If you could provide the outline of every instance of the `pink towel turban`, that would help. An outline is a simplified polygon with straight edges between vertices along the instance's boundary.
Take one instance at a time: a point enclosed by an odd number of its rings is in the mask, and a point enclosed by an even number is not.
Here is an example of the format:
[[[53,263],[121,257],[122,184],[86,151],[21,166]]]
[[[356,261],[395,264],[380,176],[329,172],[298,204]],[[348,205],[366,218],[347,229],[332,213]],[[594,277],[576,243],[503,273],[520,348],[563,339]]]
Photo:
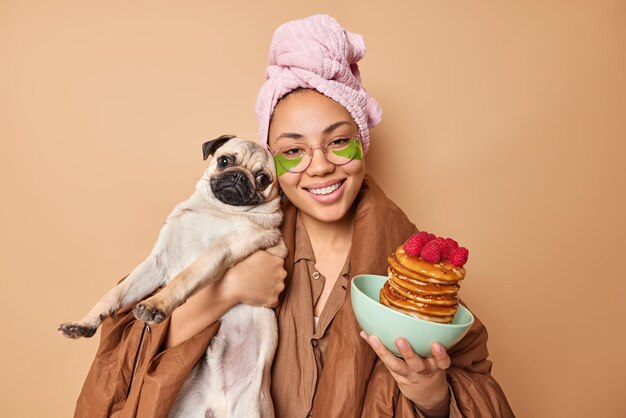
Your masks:
[[[358,126],[364,150],[367,153],[369,146],[369,129],[377,125],[381,119],[382,110],[376,100],[367,93],[362,85],[357,62],[364,56],[366,49],[362,35],[345,31],[334,18],[326,15],[315,15],[303,19],[287,22],[276,29],[270,46],[269,64],[265,72],[266,81],[262,86],[256,100],[256,112],[259,125],[260,142],[265,145],[268,140],[269,121],[276,105],[281,98],[298,87],[314,89],[341,104],[349,111]]]

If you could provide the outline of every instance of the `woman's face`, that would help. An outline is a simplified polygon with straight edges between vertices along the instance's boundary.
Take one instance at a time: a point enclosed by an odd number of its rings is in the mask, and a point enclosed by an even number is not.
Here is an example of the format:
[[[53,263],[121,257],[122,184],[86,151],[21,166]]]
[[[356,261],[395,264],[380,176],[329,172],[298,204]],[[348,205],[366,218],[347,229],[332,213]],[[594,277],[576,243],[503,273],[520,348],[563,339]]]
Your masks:
[[[335,222],[344,219],[361,187],[365,172],[364,159],[355,159],[344,165],[336,166],[328,161],[320,147],[315,147],[310,165],[306,170],[300,173],[287,172],[279,176],[279,183],[284,193],[291,202],[307,215],[324,222]],[[269,146],[273,150],[295,143],[301,143],[310,145],[319,144],[334,137],[357,136],[359,131],[351,115],[342,105],[314,90],[309,89],[296,92],[286,97],[276,105],[269,128]]]

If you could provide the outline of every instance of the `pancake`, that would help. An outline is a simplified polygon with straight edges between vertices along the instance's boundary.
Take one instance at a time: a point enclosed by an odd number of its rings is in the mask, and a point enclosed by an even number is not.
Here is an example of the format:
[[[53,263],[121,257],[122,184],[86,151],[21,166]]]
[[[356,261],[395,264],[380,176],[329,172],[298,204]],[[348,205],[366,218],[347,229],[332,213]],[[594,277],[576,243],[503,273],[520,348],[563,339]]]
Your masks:
[[[412,293],[424,295],[453,295],[457,293],[460,287],[458,284],[441,284],[424,282],[418,279],[405,276],[395,271],[392,267],[388,267],[388,277],[397,285]]]
[[[445,323],[451,323],[456,312],[456,307],[443,310],[436,310],[430,305],[418,302],[415,302],[399,295],[392,289],[388,287],[388,281],[381,290],[380,295],[381,303],[399,312],[422,319],[434,322]]]
[[[400,312],[425,320],[442,323],[450,323],[453,319],[458,307],[459,298],[457,294],[460,288],[459,283],[465,276],[465,268],[452,265],[447,259],[436,264],[428,262],[419,257],[414,257],[406,253],[401,246],[388,258],[388,280],[380,291],[380,302],[385,305]]]
[[[444,290],[436,289],[436,292],[429,292],[422,289],[411,287],[407,287],[405,280],[401,280],[396,276],[390,273],[388,282],[389,286],[399,295],[417,302],[425,303],[444,306],[453,306],[457,304],[458,300],[457,292],[458,286],[454,285],[450,286],[444,286],[452,289],[448,290]],[[444,287],[441,284],[436,286]]]
[[[453,265],[448,261],[443,261],[435,264],[427,262],[419,257],[415,257],[408,255],[403,249],[401,245],[387,260],[390,266],[399,273],[405,276],[418,279],[425,282],[446,284],[455,283],[461,280],[465,277],[465,269],[462,267],[457,267]]]

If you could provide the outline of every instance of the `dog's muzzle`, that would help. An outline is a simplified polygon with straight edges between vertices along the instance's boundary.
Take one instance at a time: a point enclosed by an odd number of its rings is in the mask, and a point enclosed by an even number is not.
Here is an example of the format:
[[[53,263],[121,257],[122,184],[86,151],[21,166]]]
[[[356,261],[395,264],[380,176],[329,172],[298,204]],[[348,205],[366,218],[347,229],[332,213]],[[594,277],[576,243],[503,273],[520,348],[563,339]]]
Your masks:
[[[251,206],[263,203],[263,197],[259,195],[244,172],[233,170],[216,177],[211,178],[210,186],[215,197],[223,203],[234,206]]]

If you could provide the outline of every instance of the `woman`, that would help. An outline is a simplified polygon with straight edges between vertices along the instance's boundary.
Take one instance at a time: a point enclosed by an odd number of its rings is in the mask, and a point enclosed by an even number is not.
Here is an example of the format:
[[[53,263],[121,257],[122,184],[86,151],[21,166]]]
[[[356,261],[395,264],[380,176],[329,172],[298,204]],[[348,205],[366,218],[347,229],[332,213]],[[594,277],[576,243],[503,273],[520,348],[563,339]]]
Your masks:
[[[270,49],[270,64],[256,104],[260,136],[275,156],[281,189],[285,196],[283,233],[290,252],[285,262],[261,250],[231,269],[221,280],[197,293],[164,322],[147,328],[127,311],[104,323],[100,347],[78,402],[76,416],[166,416],[185,377],[203,353],[219,326],[219,318],[237,302],[276,307],[279,329],[279,343],[272,371],[272,393],[277,417],[368,417],[513,416],[504,394],[490,374],[491,363],[487,359],[486,330],[478,319],[465,338],[448,353],[440,344],[432,344],[432,357],[420,358],[402,337],[395,342],[404,359],[395,357],[375,336],[361,334],[352,312],[348,289],[349,278],[360,273],[386,274],[386,256],[417,229],[365,173],[365,155],[369,148],[369,129],[380,121],[381,111],[376,101],[363,90],[357,64],[366,51],[361,36],[347,32],[330,16],[318,15],[284,24],[276,30]]]

